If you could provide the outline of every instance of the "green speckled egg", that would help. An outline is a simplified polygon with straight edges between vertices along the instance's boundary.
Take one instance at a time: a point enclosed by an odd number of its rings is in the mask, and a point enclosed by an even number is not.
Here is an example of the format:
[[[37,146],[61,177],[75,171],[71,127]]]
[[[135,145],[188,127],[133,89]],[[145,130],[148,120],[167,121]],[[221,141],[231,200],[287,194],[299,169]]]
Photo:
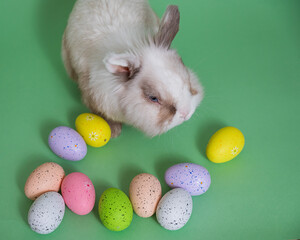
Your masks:
[[[115,188],[110,188],[105,190],[101,196],[99,201],[99,205],[98,209],[100,218],[105,227],[113,231],[121,231],[127,228],[131,224],[133,216],[133,209],[130,201],[126,194],[120,190]]]

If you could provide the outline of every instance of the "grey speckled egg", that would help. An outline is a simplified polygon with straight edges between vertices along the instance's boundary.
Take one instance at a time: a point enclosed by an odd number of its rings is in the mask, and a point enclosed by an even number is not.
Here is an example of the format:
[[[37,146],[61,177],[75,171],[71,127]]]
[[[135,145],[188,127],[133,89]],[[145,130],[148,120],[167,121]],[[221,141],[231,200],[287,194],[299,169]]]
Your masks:
[[[65,210],[65,205],[64,201],[62,197],[59,193],[55,192],[47,192],[38,197],[31,206],[28,213],[28,222],[32,230],[40,234],[48,234],[54,231],[60,224],[63,218]]]
[[[191,215],[192,211],[193,204],[192,202],[192,198],[188,191],[180,188],[175,188],[165,194],[161,199],[157,207],[156,214],[157,220],[162,227],[169,230],[177,230],[183,227],[188,221]]]

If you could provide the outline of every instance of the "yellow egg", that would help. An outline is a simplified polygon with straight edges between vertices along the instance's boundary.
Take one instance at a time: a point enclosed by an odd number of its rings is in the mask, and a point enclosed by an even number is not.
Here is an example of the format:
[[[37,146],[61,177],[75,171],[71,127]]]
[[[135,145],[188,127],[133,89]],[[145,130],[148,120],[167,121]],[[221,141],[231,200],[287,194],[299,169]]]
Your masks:
[[[105,145],[110,140],[111,134],[111,130],[107,122],[102,118],[94,114],[90,113],[84,113],[80,115],[76,119],[75,123],[76,129],[82,136],[86,143],[87,144],[94,147],[100,147]]]
[[[236,157],[242,150],[244,146],[245,140],[243,135],[241,131],[238,129],[234,127],[224,127],[216,132],[210,139],[207,146],[206,150],[206,154],[209,160],[216,163],[221,163],[229,161]]]

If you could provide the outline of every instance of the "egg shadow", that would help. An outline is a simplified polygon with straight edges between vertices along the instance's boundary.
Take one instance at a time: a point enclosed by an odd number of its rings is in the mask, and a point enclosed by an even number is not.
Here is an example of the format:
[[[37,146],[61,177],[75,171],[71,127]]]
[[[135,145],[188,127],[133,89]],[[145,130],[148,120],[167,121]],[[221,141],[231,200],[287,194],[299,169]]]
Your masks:
[[[43,122],[40,127],[40,135],[42,139],[42,140],[47,147],[48,145],[48,138],[51,131],[55,128],[59,126],[61,126],[66,125],[54,119],[48,119],[44,121]]]
[[[77,105],[79,106],[75,108],[77,109],[73,109],[69,111],[68,112],[68,119],[69,127],[73,128],[74,130],[75,128],[75,121],[78,116],[83,113],[89,113],[90,111],[89,109],[82,104],[81,105]]]
[[[18,208],[19,206],[19,212],[21,216],[23,221],[27,224],[28,222],[28,214],[31,204],[32,206],[33,201],[25,197],[23,199],[22,197],[19,201]]]
[[[21,197],[18,202],[19,202],[18,207],[20,214],[21,215],[23,220],[27,223],[27,216],[29,208],[33,201],[27,198],[24,192],[24,189],[26,181],[29,176],[34,169],[45,162],[44,159],[46,158],[40,155],[33,155],[28,157],[22,161],[17,170],[16,179],[17,184],[20,192],[21,192]]]
[[[98,211],[98,206],[100,198],[103,192],[107,189],[113,186],[107,182],[99,180],[94,183],[94,186],[96,194],[95,199],[95,203],[94,207],[92,211],[94,216],[95,216],[98,221],[100,221],[100,219]]]
[[[163,156],[159,158],[157,162],[155,162],[155,169],[157,176],[158,177],[160,181],[164,181],[164,175],[167,169],[172,166],[176,164],[188,162],[191,162],[191,160],[186,158],[186,157],[176,155],[172,156],[173,155],[166,155],[168,156]]]
[[[23,160],[19,166],[18,171],[17,169],[16,179],[18,186],[19,190],[24,193],[24,187],[27,179],[33,170],[39,166],[40,165],[46,162],[45,159],[45,157],[41,155],[31,155],[33,156],[29,156]]]
[[[58,161],[53,161],[51,162],[56,162],[58,164],[64,169],[65,173],[65,175],[67,175],[74,172],[79,172],[77,166],[75,165],[81,161],[71,161],[59,158],[60,157],[56,157],[58,158]]]
[[[77,0],[66,0],[62,1],[58,0],[44,0],[39,2],[36,15],[37,21],[36,29],[39,42],[41,47],[44,52],[49,63],[58,73],[58,77],[52,80],[58,82],[58,86],[64,85],[69,91],[73,99],[80,103],[80,93],[76,83],[70,79],[65,70],[62,59],[61,54],[61,44],[64,31],[67,24],[68,18],[76,1]]]
[[[199,132],[197,135],[196,144],[198,147],[198,149],[203,157],[206,158],[206,147],[211,136],[218,130],[226,126],[223,122],[216,120],[209,120],[211,121],[207,121],[207,123],[202,124],[201,128],[197,131]]]
[[[133,178],[139,174],[144,173],[146,172],[144,170],[133,165],[129,166],[126,166],[121,168],[122,170],[120,173],[118,178],[119,184],[120,189],[129,196],[129,187],[131,182]]]

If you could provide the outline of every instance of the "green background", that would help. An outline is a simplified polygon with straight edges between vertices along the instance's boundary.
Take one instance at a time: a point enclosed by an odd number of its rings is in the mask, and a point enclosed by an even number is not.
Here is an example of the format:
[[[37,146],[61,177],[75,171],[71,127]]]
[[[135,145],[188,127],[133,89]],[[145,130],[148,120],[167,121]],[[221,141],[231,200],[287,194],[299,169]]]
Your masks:
[[[173,44],[183,58],[185,63],[198,74],[205,89],[205,98],[191,120],[161,136],[150,139],[131,127],[125,126],[119,138],[111,140],[107,146],[98,149],[89,147],[87,157],[78,163],[61,159],[52,153],[47,144],[48,135],[53,128],[62,125],[74,127],[75,118],[81,113],[89,111],[81,102],[79,89],[66,75],[60,56],[60,42],[74,0],[0,0],[0,102],[1,106],[0,129],[0,195],[0,239],[196,239],[291,239],[300,238],[300,162],[299,158],[300,28],[300,0],[290,0],[197,0],[175,1],[149,0],[160,17],[168,4],[178,4],[181,12],[181,29]],[[169,190],[163,179],[165,169],[179,162],[194,162],[207,168],[211,174],[212,182],[210,189],[204,195],[193,197],[194,208],[189,223],[178,231],[167,231],[157,223],[155,217],[143,219],[134,214],[131,226],[122,232],[111,232],[102,225],[98,217],[97,208],[100,195],[107,187],[116,187],[127,193],[131,178],[142,172],[152,173],[161,181],[164,194]],[[93,211],[85,216],[78,216],[67,209],[62,223],[56,231],[48,235],[42,236],[32,231],[27,224],[27,213],[32,202],[25,197],[23,189],[27,178],[33,169],[47,161],[58,162],[68,173],[79,171],[87,174],[94,183],[97,195],[96,205]],[[245,134],[246,146],[237,158],[225,164],[215,164],[207,160],[204,151],[209,138],[215,131],[224,126],[235,126]]]

